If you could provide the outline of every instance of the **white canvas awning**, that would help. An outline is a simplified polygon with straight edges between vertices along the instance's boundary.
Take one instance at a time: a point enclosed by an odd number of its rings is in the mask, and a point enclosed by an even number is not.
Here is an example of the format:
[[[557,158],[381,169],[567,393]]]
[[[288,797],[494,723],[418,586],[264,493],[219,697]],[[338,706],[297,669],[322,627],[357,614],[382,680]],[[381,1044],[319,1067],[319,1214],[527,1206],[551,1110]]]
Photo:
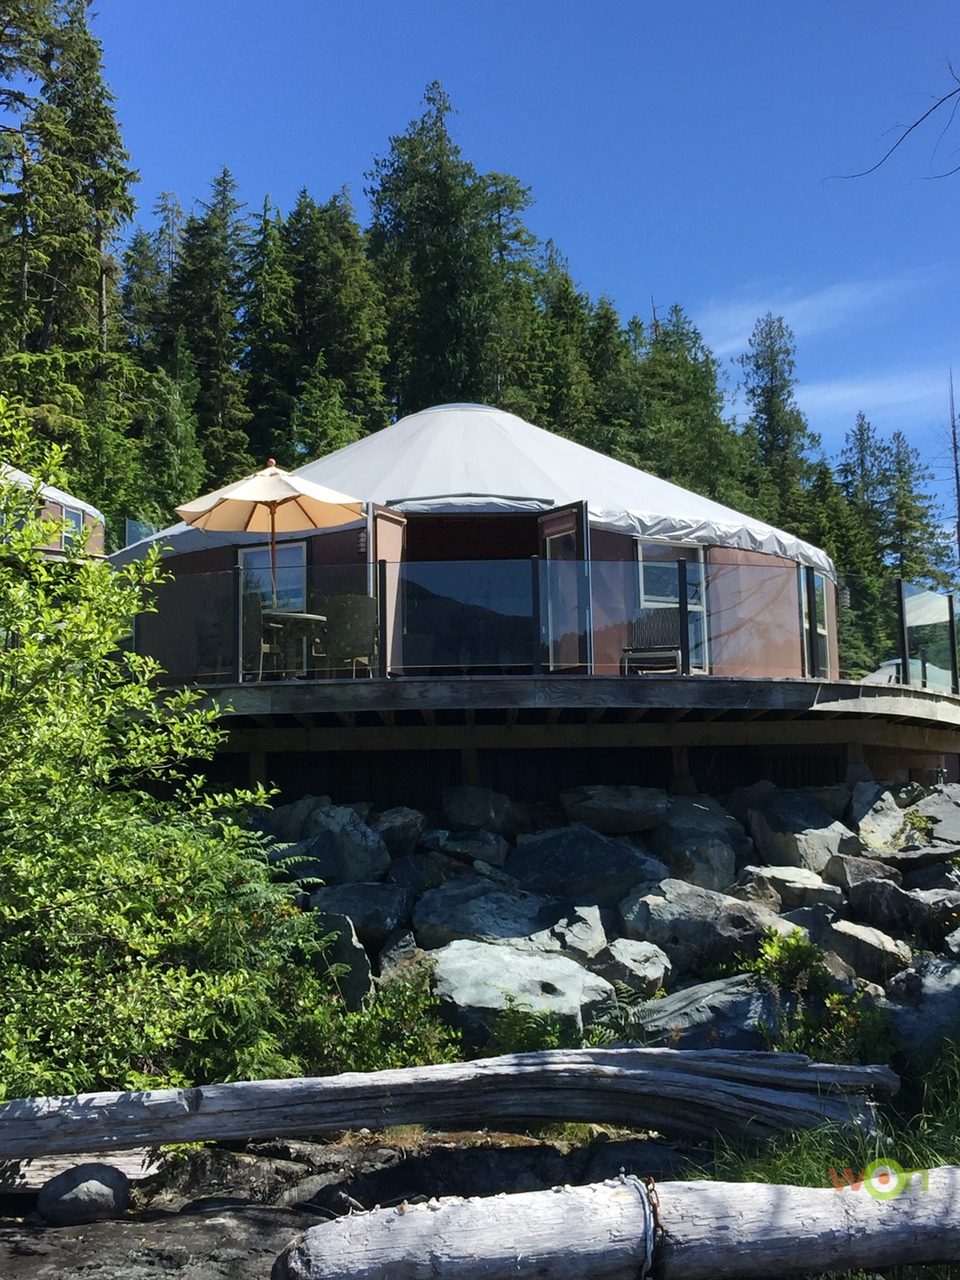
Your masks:
[[[512,414],[486,405],[441,405],[412,415],[297,470],[299,475],[366,501],[410,513],[502,512],[538,511],[586,500],[592,525],[646,537],[732,547],[784,556],[833,576],[833,563],[824,551],[786,532],[533,425]],[[115,556],[126,560],[153,541],[179,552],[213,544],[212,538],[181,524]]]

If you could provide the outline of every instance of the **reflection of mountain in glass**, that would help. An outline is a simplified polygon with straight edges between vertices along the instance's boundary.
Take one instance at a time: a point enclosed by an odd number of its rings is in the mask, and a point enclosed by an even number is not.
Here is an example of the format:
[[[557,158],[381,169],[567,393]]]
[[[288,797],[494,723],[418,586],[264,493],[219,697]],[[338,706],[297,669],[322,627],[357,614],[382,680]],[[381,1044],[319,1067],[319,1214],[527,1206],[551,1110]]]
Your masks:
[[[403,668],[409,671],[426,668],[455,671],[466,669],[531,670],[535,651],[530,562],[462,562],[455,564],[438,562],[403,566]]]

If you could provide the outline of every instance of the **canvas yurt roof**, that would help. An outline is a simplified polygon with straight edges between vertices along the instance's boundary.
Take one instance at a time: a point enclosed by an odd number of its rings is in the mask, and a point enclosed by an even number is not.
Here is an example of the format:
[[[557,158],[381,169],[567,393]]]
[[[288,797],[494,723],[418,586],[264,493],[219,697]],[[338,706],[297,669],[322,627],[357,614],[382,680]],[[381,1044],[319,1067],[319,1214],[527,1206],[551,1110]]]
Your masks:
[[[452,404],[428,408],[298,469],[297,474],[360,499],[409,513],[500,512],[538,511],[586,500],[592,524],[645,537],[727,546],[786,556],[832,575],[834,566],[824,551],[792,535],[531,424],[513,414],[484,405]],[[178,553],[228,539],[178,524],[153,537]],[[141,543],[114,558],[129,558]]]
[[[52,485],[42,483],[39,487],[40,496],[50,502],[84,512],[97,522],[103,524],[105,518],[97,508]],[[0,463],[0,471],[4,478],[27,489],[33,488],[36,483],[35,479],[26,473],[5,463]]]

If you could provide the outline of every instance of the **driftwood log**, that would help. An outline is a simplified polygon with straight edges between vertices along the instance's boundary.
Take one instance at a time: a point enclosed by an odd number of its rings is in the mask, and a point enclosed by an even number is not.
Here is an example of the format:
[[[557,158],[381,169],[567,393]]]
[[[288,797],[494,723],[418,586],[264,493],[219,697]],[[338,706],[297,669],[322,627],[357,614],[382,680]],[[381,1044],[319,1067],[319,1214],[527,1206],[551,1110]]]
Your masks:
[[[699,1052],[662,1049],[589,1049],[502,1056],[470,1062],[329,1077],[233,1083],[191,1088],[14,1100],[0,1106],[0,1160],[73,1152],[92,1152],[169,1143],[327,1133],[404,1124],[475,1127],[515,1118],[612,1123],[684,1137],[709,1137],[716,1133],[764,1136],[786,1129],[870,1119],[870,1104],[860,1091],[895,1092],[899,1080],[887,1067],[816,1064],[803,1055],[715,1050]]]
[[[638,1280],[644,1252],[644,1217],[637,1191],[628,1181],[487,1198],[451,1199],[355,1215],[314,1227],[293,1241],[276,1262],[272,1280],[498,1280]],[[752,1277],[787,1277],[851,1268],[960,1261],[960,1168],[931,1169],[925,1189],[918,1176],[893,1199],[877,1201],[863,1187],[859,1191],[711,1182],[664,1182],[658,1188],[661,1229],[654,1247],[654,1273],[663,1280],[747,1280]]]

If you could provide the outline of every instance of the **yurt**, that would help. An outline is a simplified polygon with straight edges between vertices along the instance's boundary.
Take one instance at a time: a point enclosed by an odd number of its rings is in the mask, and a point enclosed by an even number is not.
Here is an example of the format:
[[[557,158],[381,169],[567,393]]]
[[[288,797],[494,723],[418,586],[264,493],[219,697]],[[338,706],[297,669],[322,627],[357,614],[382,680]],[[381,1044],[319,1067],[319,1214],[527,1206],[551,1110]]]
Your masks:
[[[281,533],[272,578],[263,534],[211,533],[181,523],[117,554],[120,563],[159,543],[174,579],[160,591],[158,610],[138,627],[138,646],[158,657],[174,678],[227,682],[265,679],[566,674],[640,676],[655,671],[687,676],[832,677],[838,670],[834,565],[822,550],[790,534],[487,405],[451,404],[425,409],[298,469],[298,475],[363,502],[364,517],[332,530]]]

